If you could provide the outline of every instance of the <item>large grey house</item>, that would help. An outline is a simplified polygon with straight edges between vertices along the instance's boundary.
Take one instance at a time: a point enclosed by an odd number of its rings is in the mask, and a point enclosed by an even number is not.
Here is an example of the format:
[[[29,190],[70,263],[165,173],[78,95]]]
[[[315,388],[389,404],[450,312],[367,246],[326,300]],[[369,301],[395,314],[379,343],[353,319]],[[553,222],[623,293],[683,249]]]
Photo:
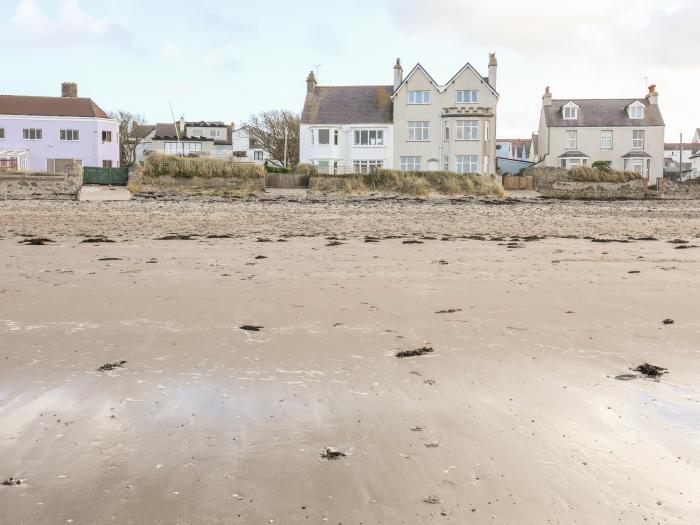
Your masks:
[[[625,99],[554,99],[548,86],[543,97],[538,137],[538,158],[546,166],[559,167],[568,169],[579,166],[591,165],[595,162],[605,162],[614,169],[639,172],[652,183],[663,176],[665,124],[658,103],[658,93],[655,86],[650,86],[646,97]]]
[[[382,167],[413,171],[430,171],[445,170],[463,173],[495,174],[496,168],[496,109],[499,98],[496,88],[497,61],[495,55],[489,55],[489,76],[483,76],[468,62],[446,84],[438,84],[419,63],[404,77],[399,59],[393,67],[394,85],[356,86],[318,86],[314,72],[307,77],[307,91],[300,127],[300,161],[314,165],[322,172],[336,173],[347,170],[364,173],[374,168]]]

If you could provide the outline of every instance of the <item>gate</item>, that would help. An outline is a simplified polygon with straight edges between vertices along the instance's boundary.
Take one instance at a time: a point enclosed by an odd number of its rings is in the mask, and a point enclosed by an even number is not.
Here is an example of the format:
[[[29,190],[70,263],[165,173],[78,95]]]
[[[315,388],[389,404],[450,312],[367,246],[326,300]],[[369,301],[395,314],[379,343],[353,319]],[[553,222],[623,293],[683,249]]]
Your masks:
[[[128,184],[128,168],[108,168],[86,167],[83,170],[83,184],[93,184],[104,185],[125,186]]]
[[[285,189],[300,188],[308,188],[309,184],[309,175],[293,173],[266,173],[266,187],[271,188]]]

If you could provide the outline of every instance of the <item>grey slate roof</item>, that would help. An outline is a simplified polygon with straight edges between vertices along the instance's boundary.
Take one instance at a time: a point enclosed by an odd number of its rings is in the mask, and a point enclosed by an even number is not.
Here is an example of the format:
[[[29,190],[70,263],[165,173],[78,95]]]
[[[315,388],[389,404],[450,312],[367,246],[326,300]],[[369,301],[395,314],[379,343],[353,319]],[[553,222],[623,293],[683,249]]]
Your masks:
[[[652,158],[652,156],[645,152],[640,150],[636,150],[634,151],[628,152],[628,153],[622,156],[622,158]]]
[[[178,140],[178,133],[176,130],[176,125],[171,123],[157,123],[155,127],[155,133],[153,139],[156,140]],[[180,133],[179,138],[180,140],[195,141],[204,141],[202,142],[213,141],[209,138],[199,138],[185,137],[184,134]]]
[[[589,156],[582,152],[574,150],[571,150],[567,151],[558,157],[559,158],[589,158]]]
[[[131,137],[138,138],[142,139],[148,136],[151,132],[155,130],[155,126],[147,124],[141,125],[137,124],[134,125],[131,133]]]
[[[393,109],[391,97],[394,86],[317,86],[313,93],[307,93],[301,120],[305,124],[378,124],[391,123],[393,119]]]
[[[543,106],[547,127],[565,127],[569,128],[582,127],[631,127],[664,126],[665,124],[658,105],[651,105],[646,98],[639,99],[564,99],[552,100],[552,106]],[[646,106],[644,119],[630,119],[626,109],[630,105],[638,101]],[[568,102],[573,102],[580,108],[577,120],[564,120],[562,109]]]

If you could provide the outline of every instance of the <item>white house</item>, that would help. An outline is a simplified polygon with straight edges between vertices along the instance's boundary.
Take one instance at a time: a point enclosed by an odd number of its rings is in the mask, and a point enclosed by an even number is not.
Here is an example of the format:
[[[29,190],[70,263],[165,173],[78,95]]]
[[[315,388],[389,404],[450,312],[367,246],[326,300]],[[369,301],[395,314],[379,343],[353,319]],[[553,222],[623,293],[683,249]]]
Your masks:
[[[658,103],[658,93],[655,86],[650,86],[646,98],[618,99],[553,99],[548,86],[544,95],[538,135],[538,157],[546,166],[569,168],[603,162],[615,169],[639,172],[652,183],[663,176],[664,158],[664,139],[665,125]]]
[[[310,72],[307,78],[307,92],[300,125],[300,162],[315,165],[321,173],[367,172],[376,167],[393,168],[393,146],[392,101],[393,85],[375,86],[318,86],[314,73]]]
[[[143,162],[148,154],[154,152],[170,155],[190,155],[211,156],[219,158],[234,158],[261,163],[269,158],[269,154],[251,140],[247,129],[243,128],[236,129],[233,123],[228,125],[220,121],[204,121],[188,122],[182,117],[179,121],[173,124],[169,123],[159,123],[155,125],[145,125],[135,127],[132,136],[141,138],[136,150],[136,158],[137,162]]]
[[[119,124],[112,119],[91,99],[78,97],[78,86],[74,83],[62,83],[62,97],[47,97],[0,95],[0,168],[24,171],[49,172],[54,173],[73,171],[83,167],[118,167],[120,159],[119,148]]]

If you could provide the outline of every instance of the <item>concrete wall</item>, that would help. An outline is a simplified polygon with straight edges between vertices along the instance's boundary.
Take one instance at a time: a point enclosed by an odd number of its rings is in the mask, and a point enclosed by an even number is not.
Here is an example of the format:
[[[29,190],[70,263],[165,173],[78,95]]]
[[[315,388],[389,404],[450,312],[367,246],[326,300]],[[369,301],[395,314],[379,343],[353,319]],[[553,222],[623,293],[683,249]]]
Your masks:
[[[394,167],[400,169],[400,156],[421,156],[421,170],[429,170],[431,165],[438,164],[436,169],[444,170],[446,156],[448,171],[456,171],[456,155],[479,155],[479,173],[496,174],[496,112],[498,98],[480,76],[467,67],[448,86],[436,87],[425,72],[419,67],[395,95],[393,108],[395,132]],[[456,140],[456,120],[477,120],[479,124],[479,140]],[[429,141],[409,141],[408,121],[429,121]],[[456,94],[458,90],[478,90],[478,102],[473,104],[457,103]],[[430,104],[409,104],[409,91],[419,91],[426,90],[430,92]],[[449,126],[449,140],[445,140],[445,125]],[[484,140],[485,129],[488,124],[489,141]],[[484,171],[484,157],[488,157],[488,165]],[[443,117],[445,111],[449,116]]]
[[[0,173],[0,200],[26,200],[30,199],[51,200],[76,200],[82,183],[82,171],[80,174],[74,175],[52,174],[22,174]]]
[[[63,117],[15,116],[0,115],[0,128],[4,128],[5,138],[0,139],[0,149],[10,149],[29,150],[29,171],[40,172],[47,171],[47,159],[70,159],[81,160],[84,167],[102,167],[103,161],[111,161],[114,168],[119,166],[119,142],[118,123],[114,120],[93,118]],[[24,140],[22,130],[27,128],[42,129],[42,140]],[[79,140],[75,141],[60,140],[60,132],[63,129],[79,130]],[[112,142],[102,142],[102,131],[111,131]]]

